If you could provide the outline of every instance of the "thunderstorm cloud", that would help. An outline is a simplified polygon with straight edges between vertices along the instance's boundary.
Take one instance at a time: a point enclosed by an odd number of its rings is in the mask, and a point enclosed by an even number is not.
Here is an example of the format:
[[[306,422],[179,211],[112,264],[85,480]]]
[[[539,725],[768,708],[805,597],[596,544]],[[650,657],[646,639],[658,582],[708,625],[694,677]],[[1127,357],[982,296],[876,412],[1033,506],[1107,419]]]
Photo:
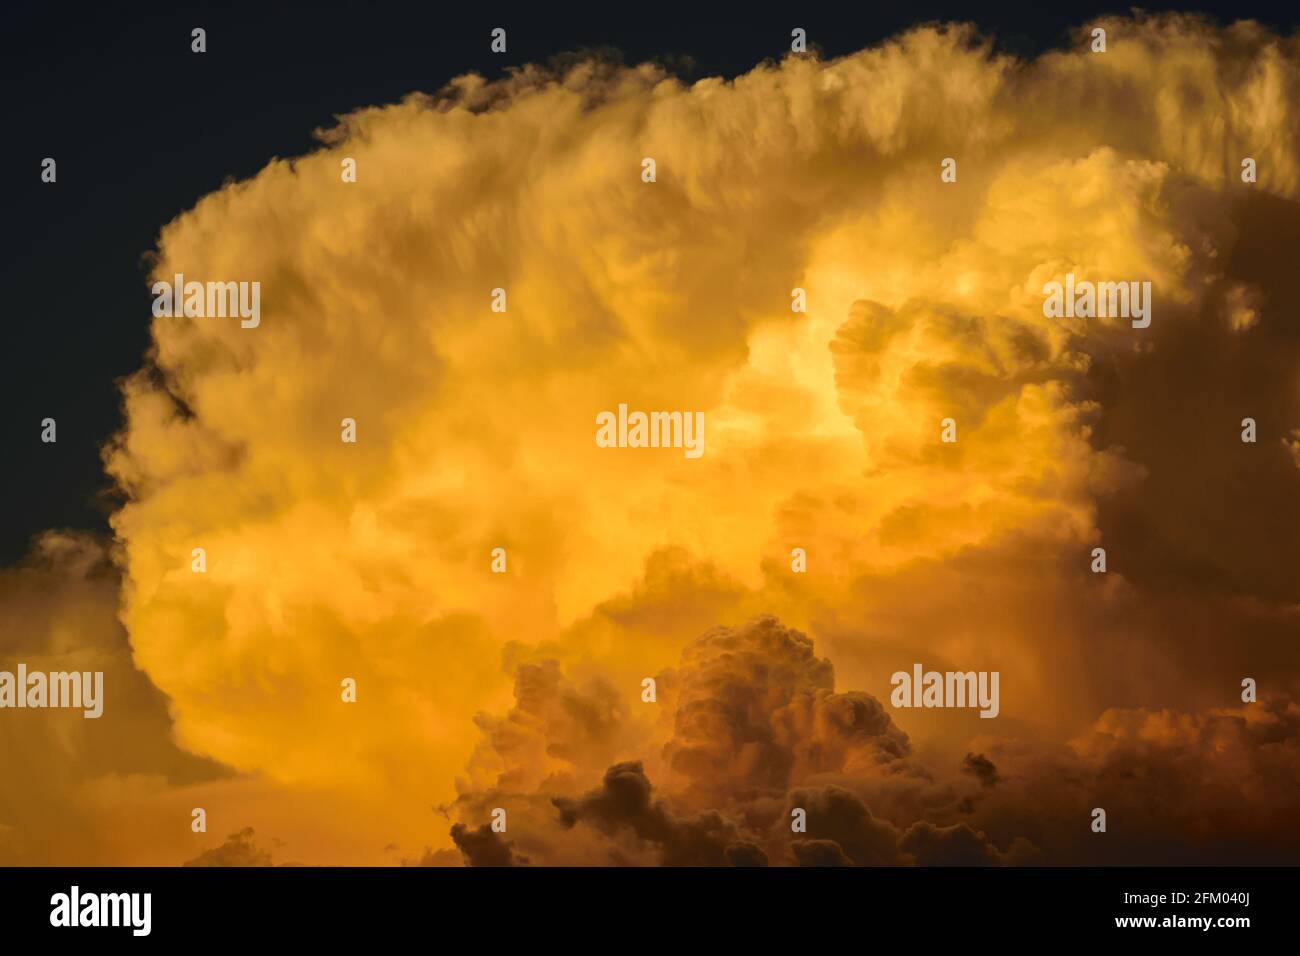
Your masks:
[[[102,721],[0,723],[9,772],[0,781],[0,862],[271,862],[263,837],[304,863],[425,863],[747,865],[1251,862],[1300,860],[1300,659],[1293,650],[1300,617],[1300,330],[1293,258],[1300,231],[1300,42],[1248,21],[1225,27],[1174,15],[1107,19],[1108,51],[1094,55],[1083,30],[1063,49],[1020,60],[964,25],[923,27],[839,60],[793,55],[725,81],[583,58],[494,80],[462,75],[441,91],[341,116],[313,151],[219,188],[161,230],[148,278],[260,281],[262,321],[155,317],[145,367],[122,383],[124,423],[103,454],[122,499],[109,544],[50,535],[26,565],[0,572],[5,658],[94,657],[110,675]],[[889,676],[917,662],[936,670],[1001,672],[1001,714],[891,708]],[[597,447],[595,416],[618,407],[704,412],[706,453]],[[1043,287],[1070,274],[1082,281],[1151,282],[1151,320],[1044,317]],[[1108,840],[1088,839],[1091,808],[1108,809]],[[206,807],[213,835],[189,832],[193,807]],[[1241,701],[1245,677],[1258,681],[1259,701]]]

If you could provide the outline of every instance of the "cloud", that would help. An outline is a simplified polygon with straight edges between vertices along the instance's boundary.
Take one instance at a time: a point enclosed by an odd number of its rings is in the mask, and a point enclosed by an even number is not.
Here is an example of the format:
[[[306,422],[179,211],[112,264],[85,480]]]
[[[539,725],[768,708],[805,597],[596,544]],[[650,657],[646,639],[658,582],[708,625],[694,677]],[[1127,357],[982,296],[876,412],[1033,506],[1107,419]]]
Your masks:
[[[976,777],[984,787],[993,787],[999,779],[996,766],[982,754],[974,754],[968,753],[963,761],[962,768],[963,772],[969,773]]]
[[[854,865],[839,844],[832,840],[811,839],[813,840],[796,840],[791,845],[791,855],[796,865],[803,867],[845,867]]]
[[[427,847],[420,857],[402,860],[402,866],[439,867],[453,867],[465,865],[465,857],[459,850],[445,848],[435,851]]]
[[[817,657],[808,638],[764,616],[740,628],[713,628],[686,647],[670,682],[661,742],[644,741],[643,753],[661,752],[662,785],[657,789],[639,759],[610,765],[597,787],[575,798],[562,792],[570,777],[542,777],[532,792],[463,792],[453,810],[472,819],[491,803],[510,807],[512,821],[521,819],[534,863],[709,865],[1017,865],[1029,863],[1129,863],[1141,859],[1277,862],[1296,852],[1295,841],[1278,837],[1294,814],[1300,761],[1295,745],[1298,707],[1288,694],[1265,704],[1193,714],[1110,709],[1068,745],[1000,738],[971,738],[995,754],[967,752],[959,774],[976,779],[976,789],[917,758],[874,698],[859,692],[835,693],[828,661]],[[784,748],[775,744],[773,728],[786,727],[793,700],[806,700],[810,690],[817,701],[853,701],[853,713],[879,714],[878,722],[840,721],[833,734],[795,734]],[[1091,808],[1106,807],[1113,838],[1090,833]],[[817,761],[794,758],[802,747],[818,754]],[[711,742],[703,757],[689,746],[698,740]],[[564,838],[578,828],[586,842]],[[553,810],[538,798],[549,793]]]
[[[964,822],[945,827],[938,827],[926,821],[918,821],[899,840],[900,849],[912,856],[918,866],[974,866],[995,865],[1001,862],[1001,855],[988,841],[987,837]]]
[[[457,848],[461,851],[467,865],[479,867],[500,867],[525,865],[529,862],[527,858],[516,855],[510,842],[502,838],[487,823],[471,831],[462,824],[454,824],[451,830],[451,836]]]
[[[1290,754],[1261,728],[1286,725],[1300,670],[1293,652],[1300,540],[1277,518],[1293,511],[1300,351],[1289,251],[1300,232],[1300,47],[1253,22],[1219,27],[1191,15],[1107,17],[1108,52],[1094,55],[1081,40],[1027,62],[998,52],[970,26],[926,26],[836,61],[792,56],[725,81],[589,60],[454,81],[441,91],[343,115],[314,151],[220,188],[162,229],[151,277],[262,282],[260,326],[217,319],[155,318],[146,366],[123,383],[124,422],[104,461],[125,502],[112,518],[120,578],[81,591],[100,621],[56,632],[67,647],[92,646],[119,608],[151,759],[171,814],[193,801],[191,754],[240,774],[241,820],[293,838],[293,855],[318,863],[429,843],[431,806],[447,807],[472,853],[501,859],[503,842],[479,835],[491,808],[510,802],[510,852],[536,863],[849,859],[876,862],[1013,854],[1022,837],[1054,862],[1105,857],[1118,841],[1079,843],[1078,814],[1159,791],[1182,801],[1136,850],[1138,862],[1264,852],[1257,820],[1295,821],[1295,806],[1266,777],[1290,780]],[[885,710],[889,675],[920,660],[927,668],[1000,671],[1001,715]],[[625,402],[632,408],[705,412],[705,456],[595,446],[595,415]],[[1152,283],[1152,323],[1044,317],[1042,287],[1065,277]],[[791,849],[786,798],[797,789],[824,811],[826,831]],[[32,805],[17,814],[23,859],[42,858]],[[1256,709],[1229,718],[1243,676],[1266,688]],[[1241,812],[1231,812],[1232,762],[1250,769]],[[1153,760],[1150,776],[1124,777],[1120,753]],[[48,757],[61,794],[82,772]],[[25,621],[44,614],[15,593],[5,599]],[[1203,796],[1176,789],[1180,778],[1214,784]],[[1242,418],[1258,420],[1259,442],[1240,441]],[[939,180],[942,158],[957,159],[957,182]],[[1258,183],[1240,181],[1245,156],[1258,161]],[[343,418],[357,421],[357,443],[339,441]],[[642,158],[657,160],[657,182],[640,180]],[[492,549],[506,549],[507,573],[491,572]],[[806,290],[808,312],[791,312],[792,289]],[[956,421],[957,443],[938,440],[945,417]],[[342,159],[356,159],[357,182],[341,182]],[[490,311],[494,288],[507,290],[507,312]],[[1095,547],[1106,548],[1107,573],[1090,570]],[[190,571],[195,547],[207,551],[206,573]],[[343,679],[356,681],[357,703],[340,700]]]
[[[811,641],[771,617],[761,617],[740,628],[716,627],[685,648],[680,668],[664,675],[675,708],[673,736],[663,750],[670,767],[702,801],[717,791],[783,793],[793,779],[833,772],[864,774],[896,772],[911,749],[906,735],[896,727],[879,702],[866,694],[835,694],[831,662],[815,657]]]
[[[128,637],[117,620],[118,578],[103,547],[88,535],[51,531],[39,537],[25,562],[0,571],[0,669],[12,672],[21,662],[31,671],[104,672],[102,716],[86,720],[81,710],[28,709],[0,711],[0,748],[5,752],[5,773],[0,776],[0,862],[8,865],[107,864],[125,857],[139,859],[132,822],[160,795],[170,789],[219,780],[229,775],[227,768],[179,748],[172,737],[167,700],[133,664]],[[169,832],[165,827],[155,840],[164,846],[178,846],[188,832],[188,809]]]
[[[860,798],[850,791],[834,786],[813,790],[794,790],[790,796],[790,802],[807,813],[809,824],[807,832],[818,847],[813,853],[814,858],[822,856],[830,844],[836,846],[848,861],[855,865],[897,865],[904,862],[898,847],[899,835],[897,830],[887,822],[876,820]],[[802,865],[807,865],[808,856],[795,853]]]
[[[909,763],[910,745],[874,697],[858,692],[835,693],[831,663],[816,656],[811,640],[768,616],[736,628],[712,628],[684,647],[679,665],[660,674],[665,716],[639,746],[665,773],[658,793],[641,760],[622,760],[605,769],[597,786],[575,797],[567,792],[581,775],[543,775],[514,767],[508,779],[533,782],[520,793],[498,784],[486,792],[464,791],[450,810],[462,819],[452,829],[459,846],[467,825],[494,804],[508,809],[511,831],[537,863],[655,863],[672,866],[766,865],[770,861],[822,866],[837,859],[855,865],[900,865],[918,858],[931,861],[967,860],[981,852],[988,862],[1001,862],[999,850],[965,824],[913,827],[905,833],[867,808],[869,799],[898,814],[921,792],[936,813],[955,802],[924,768]],[[516,694],[532,699],[539,669],[551,690],[567,684],[552,660],[545,669],[523,664]],[[503,744],[495,722],[479,720],[485,735],[477,759]],[[538,740],[528,750],[543,767],[552,748]],[[791,820],[801,810],[806,828],[792,829]],[[507,738],[504,752],[517,756],[520,751]],[[566,725],[555,725],[563,745]]]
[[[671,866],[697,866],[720,865],[738,859],[747,863],[758,862],[761,851],[754,844],[736,840],[736,829],[717,812],[708,812],[684,819],[674,816],[663,802],[651,800],[652,787],[639,762],[626,762],[611,766],[605,775],[600,788],[576,800],[560,797],[555,799],[561,826],[569,828],[582,821],[605,831],[628,827],[641,839],[657,845],[661,853],[660,863]]]
[[[539,663],[521,662],[515,674],[515,707],[501,720],[484,713],[474,719],[485,738],[472,756],[469,768],[472,776],[505,788],[530,789],[549,778],[571,779],[578,767],[599,768],[615,756],[622,725],[626,722],[624,698],[606,681],[597,677],[586,689],[575,687],[562,673],[557,661],[547,659]]]
[[[238,867],[271,866],[273,857],[271,851],[257,843],[254,828],[247,827],[229,836],[225,842],[218,846],[204,851],[196,857],[182,864],[188,867]]]

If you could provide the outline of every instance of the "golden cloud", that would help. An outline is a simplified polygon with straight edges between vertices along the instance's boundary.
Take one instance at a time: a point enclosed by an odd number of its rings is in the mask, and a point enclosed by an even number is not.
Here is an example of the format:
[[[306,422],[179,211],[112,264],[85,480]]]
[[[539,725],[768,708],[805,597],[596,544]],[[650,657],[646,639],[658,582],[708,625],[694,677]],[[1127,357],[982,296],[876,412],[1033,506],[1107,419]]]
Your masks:
[[[1227,760],[1261,760],[1262,738],[1239,729],[1227,750],[1192,743],[1151,716],[1171,712],[1212,737],[1246,675],[1261,682],[1255,722],[1289,719],[1300,537],[1281,527],[1295,503],[1300,354],[1287,240],[1300,234],[1300,48],[1258,25],[1172,16],[1107,19],[1108,52],[1072,48],[1018,61],[965,26],[925,27],[840,60],[793,56],[728,81],[588,60],[553,70],[528,66],[497,82],[462,76],[440,92],[343,116],[315,151],[225,186],[162,229],[152,276],[262,282],[262,322],[157,317],[148,367],[124,383],[125,424],[104,457],[127,502],[113,517],[132,661],[168,700],[177,744],[245,775],[240,818],[305,862],[380,861],[384,844],[420,848],[439,826],[428,807],[445,804],[458,827],[427,854],[500,862],[1019,862],[1042,850],[1052,861],[1085,853],[1059,834],[1080,823],[1049,794],[1055,762],[1103,783],[1119,753],[1204,761],[1217,781]],[[1002,672],[1002,716],[889,711],[888,675],[911,664]],[[596,447],[595,416],[618,407],[704,412],[705,454]],[[1045,318],[1042,287],[1070,273],[1082,281],[1150,281],[1153,320]],[[794,792],[827,812],[798,848],[776,834]],[[1244,816],[1201,816],[1194,803],[1172,818],[1204,837],[1208,818],[1256,846]],[[1295,804],[1265,785],[1245,791],[1277,819],[1295,819]],[[508,795],[512,824],[504,840],[482,826]],[[660,675],[660,701],[641,703],[641,680]],[[1108,573],[1090,573],[1091,548],[1107,548]],[[1238,439],[1245,416],[1259,421],[1258,444]],[[1240,181],[1242,158],[1257,160],[1258,183]],[[791,573],[794,547],[806,549],[808,573]],[[356,420],[356,444],[339,441],[342,419]],[[943,158],[957,159],[957,182],[940,181]],[[357,703],[340,701],[342,679],[357,681]],[[507,573],[491,572],[492,549],[506,549]],[[806,290],[807,313],[791,312],[792,289]],[[356,159],[357,182],[341,181],[342,159]],[[971,752],[995,768],[962,774]],[[196,547],[206,549],[207,573],[190,571]],[[959,440],[939,441],[947,417]]]

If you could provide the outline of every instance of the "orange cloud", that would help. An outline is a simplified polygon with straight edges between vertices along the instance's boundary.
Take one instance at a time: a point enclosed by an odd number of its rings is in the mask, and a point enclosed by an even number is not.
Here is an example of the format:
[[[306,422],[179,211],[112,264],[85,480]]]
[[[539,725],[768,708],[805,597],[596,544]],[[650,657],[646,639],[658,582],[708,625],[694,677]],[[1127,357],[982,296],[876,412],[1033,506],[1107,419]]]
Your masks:
[[[1142,752],[1173,774],[1193,752],[1216,781],[1231,760],[1289,776],[1289,756],[1264,759],[1268,737],[1219,727],[1247,675],[1262,688],[1252,721],[1284,720],[1298,672],[1288,643],[1300,606],[1293,575],[1300,539],[1283,527],[1299,481],[1293,446],[1300,413],[1288,240],[1300,234],[1300,49],[1258,25],[1172,16],[1108,19],[1105,55],[1079,43],[1028,62],[998,53],[969,26],[926,27],[833,62],[793,56],[735,78],[686,83],[660,68],[584,60],[552,71],[528,66],[497,82],[461,76],[442,91],[342,116],[315,151],[221,188],[161,230],[153,276],[261,282],[261,322],[157,317],[146,367],[123,384],[125,424],[104,453],[125,502],[112,518],[120,580],[87,593],[92,618],[119,613],[137,677],[130,703],[151,712],[161,763],[193,761],[237,776],[202,792],[226,803],[224,833],[252,825],[302,862],[448,862],[451,849],[494,862],[1008,862],[1091,858],[1066,835],[1088,809],[1052,797],[1066,770],[1099,787],[1112,778],[1108,754]],[[1002,673],[1000,717],[887,709],[889,674],[912,665]],[[597,447],[596,415],[618,407],[704,412],[706,453]],[[1084,281],[1150,281],[1153,321],[1045,317],[1042,288],[1070,273]],[[1249,819],[1189,806],[1170,817],[1194,835],[1225,827],[1224,859],[1258,846]],[[1115,714],[1167,711],[1230,747],[1193,744],[1151,717],[1139,732]],[[794,791],[826,814],[795,849],[782,827]],[[1294,819],[1294,805],[1260,781],[1247,791],[1273,821]],[[508,797],[508,833],[480,829]],[[1239,440],[1245,416],[1259,421],[1258,443]],[[1257,160],[1258,183],[1240,181],[1241,158]],[[166,784],[152,799],[198,805]],[[642,680],[655,675],[660,698],[642,703]],[[1107,549],[1107,573],[1091,573],[1094,547]],[[943,158],[957,159],[957,182],[940,181]],[[343,159],[356,159],[357,182],[341,181]],[[356,421],[357,442],[340,441],[343,419]],[[807,313],[791,312],[793,289],[806,292]]]

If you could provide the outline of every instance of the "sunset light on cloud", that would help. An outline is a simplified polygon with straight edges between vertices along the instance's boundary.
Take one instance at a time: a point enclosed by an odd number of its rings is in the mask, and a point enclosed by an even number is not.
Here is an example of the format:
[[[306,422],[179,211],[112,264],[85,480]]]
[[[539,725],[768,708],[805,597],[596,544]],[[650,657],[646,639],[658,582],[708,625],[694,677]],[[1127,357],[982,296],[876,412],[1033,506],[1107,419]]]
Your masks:
[[[1300,338],[1293,238],[1300,234],[1300,39],[1174,13],[1089,21],[1066,48],[1017,58],[971,25],[922,25],[845,57],[787,53],[730,80],[592,56],[453,79],[443,90],[341,115],[311,152],[226,182],[160,229],[146,281],[258,281],[260,320],[139,314],[152,339],[138,372],[121,380],[122,426],[102,447],[107,480],[120,495],[106,535],[52,528],[0,576],[1,668],[104,671],[104,712],[0,712],[0,864],[635,865],[1294,863],[1300,859],[1300,532]],[[896,703],[894,674],[925,671],[999,673],[997,713]],[[1047,316],[1044,288],[1070,283],[1149,282],[1149,326],[1127,316]],[[626,415],[676,411],[703,443],[634,448]],[[1125,841],[1091,839],[1092,808],[1103,807]],[[598,439],[602,412],[616,422],[611,446]],[[1089,50],[1093,27],[1108,31],[1105,55]],[[188,825],[206,807],[207,833]]]

